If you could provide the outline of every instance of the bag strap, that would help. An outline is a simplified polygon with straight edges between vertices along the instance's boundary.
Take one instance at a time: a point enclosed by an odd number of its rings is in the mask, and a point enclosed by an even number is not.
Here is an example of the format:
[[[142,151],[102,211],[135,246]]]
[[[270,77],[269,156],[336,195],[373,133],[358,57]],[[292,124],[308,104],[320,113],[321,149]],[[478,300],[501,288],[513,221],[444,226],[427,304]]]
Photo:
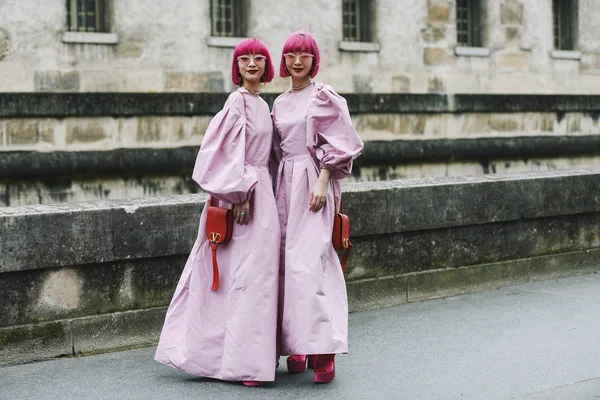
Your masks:
[[[216,243],[210,242],[210,244],[212,251],[213,276],[213,282],[212,280],[211,290],[216,291],[219,287],[219,273],[217,259],[217,252],[218,244]],[[214,206],[213,197],[209,195],[208,205],[209,207]]]
[[[335,202],[336,196],[336,192],[335,188],[336,186],[336,182],[333,182],[334,177],[333,179],[332,177],[332,183],[334,199],[334,211],[336,215],[339,212],[344,213],[343,206],[342,198],[341,187],[340,186],[340,190],[339,201],[340,199],[339,207],[337,207],[337,205]],[[340,183],[338,182],[337,182],[338,184]]]
[[[211,243],[212,252],[213,272],[213,280],[211,288],[211,290],[215,291],[218,290],[219,286],[219,273],[216,253],[218,245],[215,243]]]
[[[341,264],[342,272],[345,273],[346,266],[352,246],[352,244],[348,238],[348,246],[345,250],[341,259]],[[340,189],[340,198],[339,213],[344,213],[343,205],[343,201],[341,197],[341,187]],[[333,184],[334,200],[334,204],[335,202],[335,183],[331,183]],[[335,210],[336,217],[337,219],[338,210]]]
[[[344,253],[341,260],[341,264],[342,272],[345,273],[346,265],[347,261],[349,257],[350,251],[352,247],[352,244],[349,240],[348,242],[348,246],[344,252]]]

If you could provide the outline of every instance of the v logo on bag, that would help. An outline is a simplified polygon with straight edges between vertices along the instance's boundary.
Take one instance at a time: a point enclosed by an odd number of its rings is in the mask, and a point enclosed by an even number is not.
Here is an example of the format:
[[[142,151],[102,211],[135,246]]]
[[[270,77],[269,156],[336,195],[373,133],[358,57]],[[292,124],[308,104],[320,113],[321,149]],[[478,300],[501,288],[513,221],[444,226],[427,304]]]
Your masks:
[[[212,232],[210,233],[209,234],[209,240],[212,244],[213,243],[217,244],[221,242],[221,234],[219,233]]]

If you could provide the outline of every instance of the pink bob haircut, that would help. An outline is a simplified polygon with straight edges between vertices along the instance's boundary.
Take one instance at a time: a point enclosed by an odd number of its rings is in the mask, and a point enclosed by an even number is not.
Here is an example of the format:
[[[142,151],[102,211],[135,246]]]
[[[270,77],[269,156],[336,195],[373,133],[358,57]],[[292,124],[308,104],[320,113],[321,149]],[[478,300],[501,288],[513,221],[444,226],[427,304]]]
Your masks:
[[[241,85],[241,77],[238,66],[237,57],[246,54],[260,54],[266,56],[267,60],[265,64],[265,72],[259,81],[267,83],[271,81],[274,76],[274,69],[271,57],[266,47],[262,41],[256,38],[248,38],[241,41],[234,49],[232,65],[232,82],[236,85]]]
[[[286,64],[284,54],[292,52],[297,52],[306,51],[314,56],[312,66],[309,72],[310,77],[312,78],[318,73],[320,62],[320,55],[318,46],[313,36],[306,31],[302,30],[291,34],[286,40],[283,47],[280,63],[280,69],[279,73],[280,77],[289,77],[290,74],[286,67]]]

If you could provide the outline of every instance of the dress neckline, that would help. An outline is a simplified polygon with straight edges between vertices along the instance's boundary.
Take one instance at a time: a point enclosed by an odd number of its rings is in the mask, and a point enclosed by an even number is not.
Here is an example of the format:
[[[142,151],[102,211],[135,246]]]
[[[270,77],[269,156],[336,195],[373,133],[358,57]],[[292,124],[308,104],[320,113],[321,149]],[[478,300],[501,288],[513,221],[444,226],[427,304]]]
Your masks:
[[[286,91],[291,94],[306,92],[308,88],[314,88],[314,85],[316,85],[316,83],[314,80],[310,80],[312,81],[307,85],[303,87],[300,89],[295,89],[292,87],[291,87]]]
[[[260,93],[256,93],[256,94],[251,92],[247,89],[244,87],[240,87],[236,90],[239,91],[241,93],[246,93],[251,95],[255,97],[260,97]]]

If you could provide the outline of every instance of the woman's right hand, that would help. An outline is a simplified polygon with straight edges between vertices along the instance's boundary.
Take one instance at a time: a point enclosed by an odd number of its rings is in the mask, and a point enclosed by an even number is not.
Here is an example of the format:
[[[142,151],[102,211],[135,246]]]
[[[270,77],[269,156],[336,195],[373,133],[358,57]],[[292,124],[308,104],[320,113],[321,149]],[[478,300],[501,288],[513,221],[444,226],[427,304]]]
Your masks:
[[[248,225],[250,218],[250,204],[249,200],[243,202],[234,204],[233,207],[234,216],[237,223],[241,225]]]
[[[327,192],[328,184],[327,180],[320,177],[315,183],[310,194],[309,203],[309,210],[313,212],[318,212],[325,204],[327,196]]]
[[[328,187],[329,179],[331,176],[331,170],[327,168],[323,168],[320,172],[319,176],[312,189],[310,194],[309,203],[309,210],[313,212],[318,212],[325,204],[327,196]]]

